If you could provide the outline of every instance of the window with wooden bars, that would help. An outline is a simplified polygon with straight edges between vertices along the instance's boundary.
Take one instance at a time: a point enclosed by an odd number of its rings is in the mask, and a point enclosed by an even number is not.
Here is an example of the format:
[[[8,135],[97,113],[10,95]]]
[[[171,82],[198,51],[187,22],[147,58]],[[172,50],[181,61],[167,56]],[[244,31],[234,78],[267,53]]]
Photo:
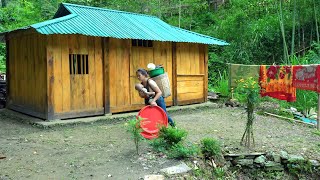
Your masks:
[[[88,55],[86,54],[69,54],[69,66],[70,74],[89,74],[88,57]]]
[[[153,47],[153,44],[151,40],[143,40],[133,39],[132,42],[132,46],[141,47]]]

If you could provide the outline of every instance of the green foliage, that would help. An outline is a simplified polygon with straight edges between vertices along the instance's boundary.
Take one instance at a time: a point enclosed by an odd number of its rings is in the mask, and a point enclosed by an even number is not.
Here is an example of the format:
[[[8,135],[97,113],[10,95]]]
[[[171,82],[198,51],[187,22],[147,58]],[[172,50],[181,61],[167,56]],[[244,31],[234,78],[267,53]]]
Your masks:
[[[255,107],[258,103],[260,100],[260,87],[253,77],[250,77],[246,79],[241,79],[237,81],[238,85],[235,89],[235,97],[241,102],[246,104],[247,108],[247,122],[245,131],[241,139],[241,144],[243,144],[249,148],[251,147],[251,141],[254,146],[253,124],[254,116],[254,111]]]
[[[217,139],[211,138],[205,138],[201,140],[201,147],[200,145],[201,152],[206,159],[215,157],[216,156],[221,155],[221,144]]]
[[[186,130],[169,127],[162,127],[160,130],[158,138],[152,140],[150,143],[154,150],[165,153],[168,157],[172,158],[181,159],[191,157],[194,155],[198,154],[199,150],[197,146],[193,144],[189,143],[189,144],[184,143],[184,139],[186,138],[187,134]]]
[[[5,57],[6,53],[5,50],[6,52],[6,48],[5,44],[0,43],[0,73],[3,72],[7,71],[6,70],[6,61]]]
[[[218,79],[216,83],[216,86],[213,87],[213,91],[216,92],[220,92],[222,96],[228,97],[230,93],[229,90],[229,79],[226,71],[225,69],[221,75],[220,71],[218,72],[219,74]]]
[[[226,174],[226,173],[223,167],[218,167],[214,169],[214,175],[216,179],[220,180],[224,179],[224,178]]]
[[[155,151],[159,152],[163,152],[165,153],[167,151],[168,145],[167,145],[165,140],[162,138],[157,138],[152,140],[148,143],[152,146]]]
[[[320,130],[316,130],[312,132],[314,134],[318,136],[320,136]]]
[[[311,91],[301,90],[297,89],[296,94],[296,102],[293,102],[292,105],[297,108],[297,110],[301,111],[302,112],[307,116],[309,115],[311,109],[313,108],[317,108],[317,104],[318,96],[316,92]]]
[[[291,174],[296,176],[298,177],[303,174],[312,173],[313,169],[312,171],[312,165],[310,161],[306,160],[296,160],[298,161],[290,162],[287,164],[288,169]]]
[[[130,120],[125,124],[128,132],[131,133],[131,137],[134,141],[134,142],[136,149],[137,154],[139,154],[139,144],[142,139],[143,141],[143,138],[140,133],[143,131],[141,127],[140,126],[140,121],[143,119],[139,118],[138,119],[134,119]]]
[[[173,145],[177,144],[186,138],[188,132],[183,129],[178,128],[174,128],[170,126],[168,127],[163,127],[160,129],[159,138],[165,139],[164,140],[169,147],[173,146]]]
[[[250,77],[246,79],[241,79],[237,81],[238,84],[234,91],[235,95],[235,98],[239,100],[239,102],[247,104],[255,104],[260,101],[260,87],[253,77]]]
[[[181,143],[174,144],[173,147],[172,145],[168,151],[168,155],[170,158],[181,159],[188,158],[198,154],[199,150],[199,149],[196,145],[192,144],[184,144],[180,142]]]

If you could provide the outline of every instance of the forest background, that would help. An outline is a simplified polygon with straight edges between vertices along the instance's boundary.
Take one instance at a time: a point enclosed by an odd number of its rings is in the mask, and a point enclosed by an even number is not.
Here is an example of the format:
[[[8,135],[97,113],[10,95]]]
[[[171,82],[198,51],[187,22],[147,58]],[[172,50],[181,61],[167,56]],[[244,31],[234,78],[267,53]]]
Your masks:
[[[320,0],[0,0],[0,32],[8,31],[50,19],[51,19],[58,8],[61,2],[72,3],[106,8],[153,15],[172,25],[218,38],[226,41],[231,44],[228,46],[209,46],[209,86],[211,90],[219,91],[228,96],[227,78],[228,79],[227,67],[226,63],[257,64],[303,64],[320,63],[319,23],[320,19]],[[5,72],[5,44],[0,44],[0,71]],[[316,104],[316,93],[301,91],[301,97],[311,96],[315,99],[310,104]]]

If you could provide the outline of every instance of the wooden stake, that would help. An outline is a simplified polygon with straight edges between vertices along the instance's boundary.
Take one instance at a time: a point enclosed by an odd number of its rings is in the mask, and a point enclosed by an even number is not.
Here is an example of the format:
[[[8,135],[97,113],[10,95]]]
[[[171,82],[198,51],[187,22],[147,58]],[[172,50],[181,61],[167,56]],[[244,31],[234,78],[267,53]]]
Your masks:
[[[320,118],[320,95],[318,92],[318,107],[317,120],[317,130],[319,130],[320,124],[319,126]]]

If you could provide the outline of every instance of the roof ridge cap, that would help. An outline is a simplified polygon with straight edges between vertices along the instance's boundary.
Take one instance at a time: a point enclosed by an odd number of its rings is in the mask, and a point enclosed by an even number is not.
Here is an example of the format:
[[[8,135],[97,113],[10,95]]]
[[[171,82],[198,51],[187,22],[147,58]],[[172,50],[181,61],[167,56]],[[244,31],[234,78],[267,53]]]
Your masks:
[[[226,41],[212,37],[207,35],[198,33],[193,31],[191,31],[181,28],[171,25],[170,26],[176,29],[184,31],[190,33],[203,37],[212,39],[218,41],[228,44],[230,44],[226,42]]]
[[[145,14],[132,12],[117,10],[105,8],[99,7],[90,6],[82,5],[75,4],[69,3],[60,3],[66,6],[72,6],[84,8],[95,9],[99,10],[108,11],[120,13],[131,14],[136,15],[149,17],[159,19],[161,19],[156,16]]]

